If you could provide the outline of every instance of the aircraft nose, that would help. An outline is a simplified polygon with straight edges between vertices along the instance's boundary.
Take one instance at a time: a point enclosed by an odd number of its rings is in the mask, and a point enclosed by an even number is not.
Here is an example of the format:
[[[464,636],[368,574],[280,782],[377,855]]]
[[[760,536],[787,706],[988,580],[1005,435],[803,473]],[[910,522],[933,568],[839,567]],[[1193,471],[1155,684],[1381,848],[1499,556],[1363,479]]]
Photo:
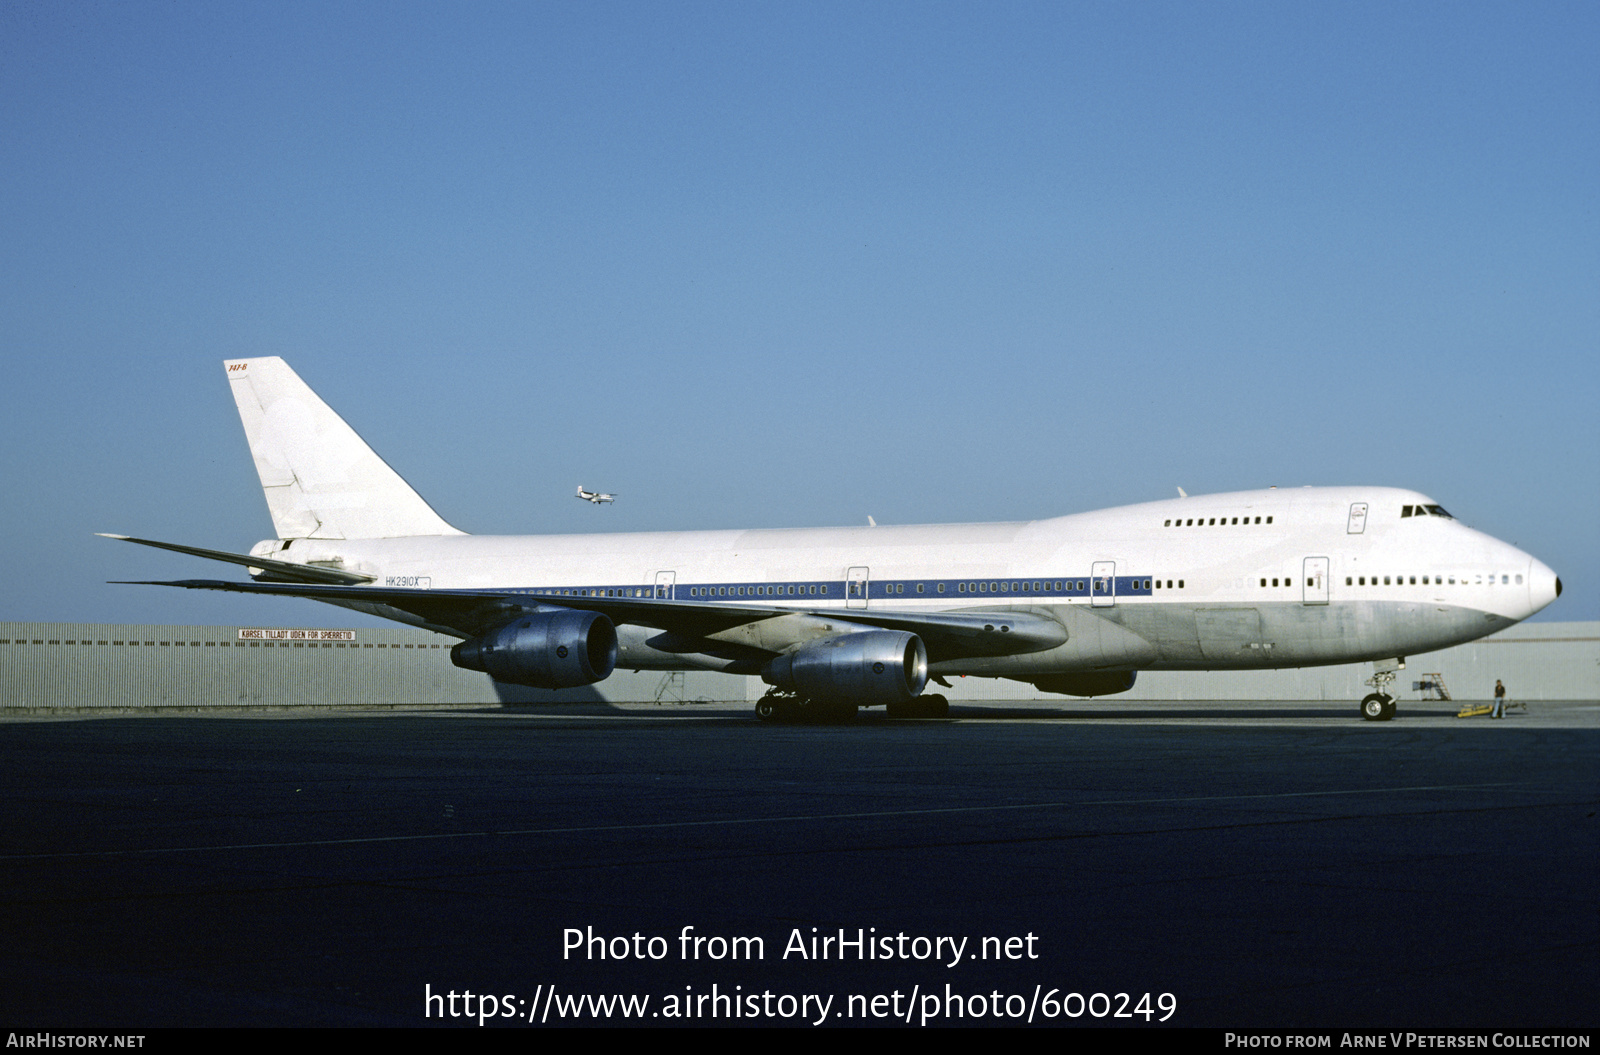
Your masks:
[[[1537,559],[1531,559],[1529,571],[1529,598],[1532,611],[1537,612],[1553,602],[1562,593],[1562,585],[1559,578],[1553,570]]]

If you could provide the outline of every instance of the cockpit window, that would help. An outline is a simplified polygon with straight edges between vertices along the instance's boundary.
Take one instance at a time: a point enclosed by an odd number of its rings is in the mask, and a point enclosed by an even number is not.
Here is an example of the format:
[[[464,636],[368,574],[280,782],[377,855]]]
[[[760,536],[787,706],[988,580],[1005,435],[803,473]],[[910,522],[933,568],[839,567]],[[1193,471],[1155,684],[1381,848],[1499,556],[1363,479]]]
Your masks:
[[[1426,507],[1428,514],[1443,517],[1449,519],[1453,519],[1450,514],[1439,505],[1428,505]]]
[[[1449,519],[1454,519],[1441,505],[1403,505],[1401,517],[1422,516],[1429,515],[1442,517]]]

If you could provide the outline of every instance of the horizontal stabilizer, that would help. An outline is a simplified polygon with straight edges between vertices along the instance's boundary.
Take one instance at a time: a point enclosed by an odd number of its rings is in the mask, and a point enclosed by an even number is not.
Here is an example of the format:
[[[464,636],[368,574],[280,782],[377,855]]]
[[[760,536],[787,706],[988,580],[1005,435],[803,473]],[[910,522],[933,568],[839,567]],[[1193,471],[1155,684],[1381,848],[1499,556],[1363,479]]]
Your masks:
[[[97,533],[104,537],[126,541],[161,549],[168,550],[253,568],[259,568],[292,582],[340,585],[356,585],[374,581],[374,577],[354,572],[274,560],[253,556],[105,533]]]

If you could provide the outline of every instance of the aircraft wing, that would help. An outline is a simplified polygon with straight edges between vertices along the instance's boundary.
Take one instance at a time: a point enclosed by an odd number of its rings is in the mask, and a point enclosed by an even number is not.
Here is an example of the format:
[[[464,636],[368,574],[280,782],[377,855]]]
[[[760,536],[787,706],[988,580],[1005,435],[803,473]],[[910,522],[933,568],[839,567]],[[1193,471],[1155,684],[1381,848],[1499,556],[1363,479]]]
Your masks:
[[[1033,612],[1002,609],[944,612],[849,609],[810,609],[778,606],[734,605],[642,598],[552,596],[527,592],[435,589],[427,590],[327,584],[182,580],[139,584],[309,598],[351,607],[383,606],[407,613],[438,630],[469,638],[485,633],[524,611],[563,608],[600,612],[616,623],[648,626],[688,638],[708,638],[735,628],[782,617],[799,618],[812,630],[820,623],[840,631],[870,627],[916,633],[928,648],[930,660],[1031,653],[1054,647],[1067,641],[1067,630],[1053,618]]]

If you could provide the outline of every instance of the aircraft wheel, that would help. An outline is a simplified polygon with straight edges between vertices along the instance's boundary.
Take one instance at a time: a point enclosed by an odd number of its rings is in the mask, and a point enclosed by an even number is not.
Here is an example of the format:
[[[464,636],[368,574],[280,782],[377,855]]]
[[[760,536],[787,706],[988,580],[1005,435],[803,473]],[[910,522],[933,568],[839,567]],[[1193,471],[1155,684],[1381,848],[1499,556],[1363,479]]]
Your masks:
[[[858,708],[856,704],[843,701],[832,700],[813,704],[815,717],[819,721],[829,723],[842,723],[853,722],[857,716]]]
[[[763,722],[770,722],[778,719],[779,713],[776,702],[771,696],[762,696],[755,706],[756,717]]]
[[[1397,702],[1392,698],[1385,696],[1383,707],[1383,715],[1381,720],[1387,721],[1393,719],[1396,713],[1397,707]]]
[[[1386,720],[1392,715],[1385,702],[1387,698],[1381,694],[1373,693],[1365,697],[1361,703],[1361,713],[1364,719],[1370,721],[1381,721]]]
[[[790,704],[791,709],[785,716],[803,723],[812,724],[821,724],[841,721],[844,717],[844,709],[837,701],[813,698],[803,698]],[[853,705],[850,709],[852,717],[854,710]]]
[[[886,710],[889,717],[895,719],[913,719],[940,718],[948,716],[948,701],[944,696],[936,694],[924,694],[910,700],[888,704]]]

